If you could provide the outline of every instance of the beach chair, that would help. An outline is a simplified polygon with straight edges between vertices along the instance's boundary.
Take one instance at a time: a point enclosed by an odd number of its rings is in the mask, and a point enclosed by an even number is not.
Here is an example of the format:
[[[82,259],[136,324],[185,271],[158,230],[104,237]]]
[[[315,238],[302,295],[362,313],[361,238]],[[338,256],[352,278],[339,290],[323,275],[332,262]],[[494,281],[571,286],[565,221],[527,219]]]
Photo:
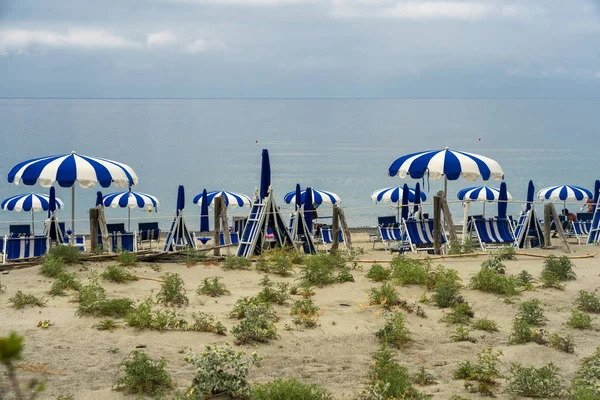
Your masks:
[[[149,243],[150,250],[152,248],[152,243],[155,242],[158,244],[160,237],[160,230],[158,226],[158,222],[146,222],[142,223],[138,223],[138,248],[144,243]]]
[[[332,227],[330,226],[322,226],[321,229],[321,236],[322,240],[321,242],[323,245],[326,251],[329,251],[329,248],[333,242],[333,234]],[[341,227],[338,231],[338,243],[344,243],[344,236]]]
[[[11,237],[30,236],[31,236],[31,228],[29,224],[19,224],[17,225],[9,225],[9,229],[10,235]]]
[[[15,237],[6,235],[1,241],[2,257],[2,262],[3,264],[9,261],[25,259],[43,256],[46,253],[48,241],[47,237],[42,235],[36,236],[19,236]]]
[[[587,239],[587,238],[590,233],[592,226],[592,221],[581,221],[573,221],[572,224],[573,232],[576,238],[577,238],[578,244],[581,244],[583,239]]]
[[[512,225],[508,218],[473,218],[473,223],[480,246],[483,251],[486,251],[492,248],[496,248],[506,246],[513,246],[515,241],[515,237]]]
[[[401,224],[395,224],[391,226],[379,226],[379,232],[381,239],[383,243],[384,250],[392,252],[397,251],[403,253],[410,248],[404,228]]]
[[[224,232],[220,232],[220,245],[222,246],[226,244],[238,244],[239,242],[239,236],[237,232],[230,232],[230,237],[231,243],[225,243],[225,239]]]
[[[419,220],[413,219],[403,221],[407,238],[410,248],[413,253],[417,253],[419,251],[426,251],[430,253],[434,251],[434,237],[433,233],[434,229],[434,223],[433,219],[423,219]],[[445,244],[447,243],[447,239],[444,230],[441,228],[441,235],[442,253],[445,253]]]
[[[111,223],[113,224],[106,224],[108,236],[108,247],[104,249],[113,252],[119,252],[124,251],[133,252],[137,251],[137,232],[126,232],[124,223]],[[102,245],[102,235],[99,226],[98,229],[98,244]]]

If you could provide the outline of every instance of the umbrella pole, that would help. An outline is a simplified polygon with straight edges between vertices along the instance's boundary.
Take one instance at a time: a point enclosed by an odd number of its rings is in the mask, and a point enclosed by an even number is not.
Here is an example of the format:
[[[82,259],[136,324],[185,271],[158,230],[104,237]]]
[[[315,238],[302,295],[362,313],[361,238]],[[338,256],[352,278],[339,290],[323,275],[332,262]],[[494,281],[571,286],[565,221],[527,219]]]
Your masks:
[[[448,179],[447,181],[447,176],[445,175],[444,189],[444,193],[446,197],[446,199],[448,198],[447,193],[447,185]]]
[[[466,241],[467,233],[468,218],[470,206],[470,200],[467,199],[465,202],[464,213],[463,225],[462,234],[462,244],[464,245]]]
[[[128,205],[127,210],[128,208],[128,232],[131,232],[130,225],[130,217],[131,209]]]
[[[32,216],[32,236],[35,236],[34,219],[34,212],[33,207],[31,212]]]
[[[71,229],[72,233],[71,234],[74,239],[75,235],[75,227],[74,223],[75,217],[75,183],[73,183],[72,190],[72,208],[71,212],[72,224]]]
[[[484,201],[483,204],[483,211],[482,215],[483,214],[482,216],[485,217],[485,211],[486,201]]]

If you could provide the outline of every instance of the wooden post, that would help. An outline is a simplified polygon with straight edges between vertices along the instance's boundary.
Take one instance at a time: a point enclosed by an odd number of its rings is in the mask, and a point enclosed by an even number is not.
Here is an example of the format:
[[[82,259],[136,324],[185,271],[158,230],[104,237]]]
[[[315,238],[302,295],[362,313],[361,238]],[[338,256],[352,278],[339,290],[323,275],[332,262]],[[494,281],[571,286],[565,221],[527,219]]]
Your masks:
[[[351,234],[348,228],[346,220],[344,211],[342,209],[338,208],[338,217],[341,227],[343,233],[344,243],[349,254],[350,252],[351,254],[352,247],[352,243]],[[338,236],[337,234],[334,236]]]
[[[551,202],[550,207],[551,205],[550,210],[553,220],[554,219],[557,230],[558,235],[562,242],[566,253],[571,253],[572,251],[567,241],[566,235],[564,233],[560,219],[554,206]]]
[[[99,221],[98,217],[99,213],[97,208],[91,208],[89,211],[90,230],[91,252],[95,255],[98,251],[98,227]]]
[[[462,244],[464,245],[466,242],[468,232],[467,231],[468,224],[468,220],[470,205],[470,199],[466,199],[464,203],[464,216],[463,220],[462,237]],[[471,239],[469,236],[469,240]]]
[[[216,246],[213,251],[214,256],[220,256],[220,248],[218,247],[220,244],[220,231],[221,233],[220,222],[222,205],[223,205],[221,197],[216,197],[213,199],[214,213],[214,246]]]
[[[100,229],[101,236],[102,250],[111,252],[112,250],[111,246],[109,246],[108,232],[107,227],[106,220],[104,212],[104,206],[99,204],[96,208],[98,211],[98,222]]]
[[[222,207],[221,215],[220,216],[224,239],[224,244],[229,244],[231,243],[231,239],[229,229],[227,211],[227,207],[225,201],[224,195],[220,195]],[[230,248],[226,246],[226,250],[229,255],[230,253]],[[220,241],[219,243],[214,245],[220,245]]]
[[[339,206],[335,204],[333,205],[332,224],[332,241],[331,252],[334,252],[338,250],[339,243],[338,239],[339,221]]]
[[[441,254],[441,207],[442,197],[439,195],[435,195],[433,204],[434,210],[434,254],[438,255]]]
[[[444,216],[445,229],[448,234],[448,239],[451,241],[457,241],[457,237],[452,217],[451,213],[448,206],[446,198],[445,193],[439,191],[438,195],[441,195],[441,205]]]
[[[554,205],[550,203],[544,205],[544,247],[547,248],[551,247],[551,226],[552,218],[551,207]]]

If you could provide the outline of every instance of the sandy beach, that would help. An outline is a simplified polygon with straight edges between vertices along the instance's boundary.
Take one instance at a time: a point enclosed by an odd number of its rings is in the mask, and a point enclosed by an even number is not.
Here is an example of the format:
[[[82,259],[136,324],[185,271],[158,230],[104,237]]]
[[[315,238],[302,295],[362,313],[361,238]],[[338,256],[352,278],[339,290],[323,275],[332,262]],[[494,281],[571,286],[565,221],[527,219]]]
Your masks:
[[[99,331],[92,327],[100,319],[75,315],[77,305],[69,297],[53,297],[47,294],[53,280],[39,275],[39,266],[9,271],[0,280],[8,289],[0,297],[0,337],[14,330],[25,337],[24,359],[18,364],[22,379],[33,377],[46,380],[46,389],[39,397],[48,399],[71,394],[76,399],[116,399],[136,397],[112,390],[120,361],[140,345],[152,357],[165,357],[169,371],[178,389],[186,389],[194,375],[194,368],[183,359],[188,352],[200,353],[206,344],[234,343],[233,335],[220,336],[210,333],[171,331],[138,331],[129,327],[121,327],[113,332]],[[453,328],[439,321],[445,311],[432,304],[421,304],[428,318],[405,313],[414,342],[402,350],[394,350],[399,360],[413,375],[421,366],[436,377],[438,384],[416,388],[436,399],[449,399],[453,394],[472,399],[483,398],[464,389],[462,380],[452,379],[452,372],[460,361],[473,360],[479,351],[489,346],[502,351],[499,368],[505,375],[512,361],[539,367],[551,361],[558,366],[566,384],[572,379],[583,357],[589,356],[600,343],[598,333],[600,324],[595,317],[592,330],[569,329],[565,324],[579,290],[597,291],[600,287],[597,257],[574,259],[577,280],[567,282],[565,290],[539,289],[523,292],[514,304],[508,304],[499,296],[465,288],[460,293],[472,307],[476,317],[487,317],[499,323],[499,332],[473,331],[471,335],[477,342],[452,342],[448,334]],[[291,323],[290,306],[273,306],[281,319],[276,323],[279,338],[266,344],[233,346],[248,352],[256,350],[263,359],[250,375],[252,382],[264,382],[278,378],[294,378],[307,383],[315,383],[332,392],[336,398],[353,399],[363,390],[372,354],[380,344],[374,333],[385,324],[381,307],[368,305],[368,291],[378,285],[364,276],[371,264],[360,260],[381,260],[383,265],[393,257],[378,244],[373,250],[366,233],[353,234],[353,246],[364,249],[364,254],[357,256],[359,267],[351,271],[356,281],[317,288],[313,300],[323,311],[318,328],[299,330]],[[161,272],[156,271],[146,264],[141,263],[130,269],[134,275],[158,279],[167,272],[179,272],[185,283],[190,305],[180,310],[187,316],[198,311],[210,313],[230,330],[238,321],[227,316],[240,296],[253,296],[260,291],[259,283],[264,274],[259,271],[225,270],[215,263],[201,263],[190,267],[180,264],[161,264]],[[550,347],[531,343],[524,345],[508,345],[508,339],[519,302],[534,298],[541,300],[548,320],[545,330],[572,335],[575,342],[575,354],[569,354]],[[158,294],[160,283],[150,280],[140,280],[123,284],[101,281],[108,298],[129,297],[137,301]],[[457,270],[466,286],[487,256],[483,254],[477,257],[437,259],[433,262]],[[517,260],[505,261],[508,274],[516,274],[525,269],[536,278],[542,269],[543,258],[518,256]],[[231,294],[217,298],[196,295],[196,289],[205,277],[220,276]],[[31,307],[20,310],[13,309],[8,301],[18,290],[46,298],[47,306],[43,308]],[[112,262],[68,266],[68,272],[74,272],[85,284],[94,270],[100,273]],[[396,286],[401,297],[416,303],[426,289],[415,285]],[[595,253],[598,247],[574,245],[573,257]],[[499,399],[513,398],[503,391],[506,383],[502,378],[496,392]],[[272,281],[295,283],[295,276],[285,278],[270,274]],[[45,330],[37,327],[40,320],[50,320],[54,325]],[[565,254],[558,250],[531,250],[536,254]]]

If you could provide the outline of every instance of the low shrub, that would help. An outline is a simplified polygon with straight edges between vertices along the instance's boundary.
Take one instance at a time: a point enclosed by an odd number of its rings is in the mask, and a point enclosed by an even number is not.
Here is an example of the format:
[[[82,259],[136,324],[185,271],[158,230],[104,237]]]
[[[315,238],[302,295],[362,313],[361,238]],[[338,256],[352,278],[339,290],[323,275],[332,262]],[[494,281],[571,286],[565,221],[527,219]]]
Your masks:
[[[519,363],[512,363],[509,371],[507,391],[513,394],[525,397],[542,398],[552,398],[561,397],[565,394],[565,389],[558,369],[552,362],[539,368],[533,366],[527,367],[523,366]]]
[[[46,301],[37,297],[33,295],[28,294],[24,294],[21,290],[18,290],[13,297],[9,298],[9,302],[12,303],[12,307],[19,309],[25,308],[26,306],[37,307],[46,307]]]
[[[231,331],[235,338],[237,344],[244,344],[254,342],[267,342],[270,340],[278,338],[276,327],[272,320],[272,309],[268,304],[262,303],[257,304],[249,304],[244,311],[244,317],[239,324],[233,327]]]
[[[545,259],[543,269],[541,275],[543,282],[543,276],[546,274],[551,274],[557,277],[561,282],[567,281],[576,280],[576,275],[573,269],[574,265],[572,261],[566,256],[557,257],[551,254],[549,257]]]
[[[161,332],[167,329],[182,330],[187,330],[188,326],[187,322],[173,310],[153,310],[153,299],[149,297],[135,307],[131,312],[127,314],[125,318],[128,325],[139,330],[149,329],[152,330],[157,330]]]
[[[113,317],[125,317],[134,310],[134,301],[128,298],[106,299],[106,293],[95,276],[88,284],[80,287],[76,296],[76,299],[79,303],[76,314],[81,316],[86,315]]]
[[[190,302],[186,294],[185,285],[183,280],[179,274],[175,273],[167,273],[161,277],[164,281],[158,294],[157,295],[157,300],[164,305],[169,306],[185,306]]]
[[[108,318],[110,319],[104,319],[97,323],[91,326],[101,331],[107,330],[111,332],[112,332],[120,326],[118,322],[113,319]]]
[[[538,299],[533,299],[528,301],[522,302],[519,306],[517,314],[517,318],[521,319],[531,326],[540,326],[545,325],[548,320],[544,315],[544,311],[541,305],[541,301]]]
[[[393,285],[387,282],[382,284],[379,288],[375,287],[371,288],[369,295],[370,305],[380,305],[388,309],[398,304],[400,299],[398,294]]]
[[[394,356],[384,342],[372,356],[373,362],[369,370],[367,377],[367,390],[362,394],[362,398],[371,400],[386,399],[424,399],[428,397],[424,396],[413,387],[407,368],[397,362]]]
[[[281,305],[285,304],[290,298],[289,291],[289,284],[287,283],[279,282],[275,283],[269,279],[269,278],[266,274],[261,281],[263,288],[255,297],[258,302],[265,303],[275,303]]]
[[[189,267],[195,265],[199,262],[205,261],[206,259],[207,251],[205,250],[194,249],[194,248],[190,246],[186,246],[179,254],[178,260],[179,262],[183,261],[184,264]]]
[[[226,335],[227,330],[225,326],[219,321],[215,321],[214,316],[201,312],[196,313],[192,313],[193,322],[188,329],[193,331],[202,332],[207,332],[214,333],[218,335]]]
[[[570,317],[566,324],[568,327],[576,329],[592,329],[592,320],[591,316],[584,312],[576,309],[573,309]]]
[[[510,246],[504,246],[498,249],[493,253],[495,257],[501,261],[510,260],[516,260],[516,250],[514,247]]]
[[[462,379],[466,380],[465,384],[465,388],[472,392],[477,392],[487,396],[494,396],[492,386],[496,384],[496,379],[502,377],[497,365],[499,357],[503,355],[501,351],[494,352],[493,347],[489,347],[484,349],[477,354],[477,361],[475,364],[468,361],[461,362],[453,372],[454,379]],[[478,381],[479,385],[474,385],[471,381]]]
[[[391,313],[386,316],[385,324],[383,328],[379,330],[375,333],[376,337],[382,342],[398,348],[402,348],[412,341],[411,337],[411,333],[406,326],[405,317],[401,312],[397,312],[395,313]]]
[[[248,381],[248,375],[252,366],[260,361],[260,357],[254,352],[248,356],[242,351],[235,351],[229,346],[214,346],[206,345],[204,351],[198,356],[192,353],[184,359],[196,368],[196,373],[187,392],[192,394],[200,398],[212,398],[213,395],[244,399],[249,397],[251,393],[251,387]]]
[[[535,329],[523,319],[516,317],[513,321],[512,331],[509,337],[509,344],[524,344],[530,342],[535,342],[539,344],[546,344],[547,342],[542,331]]]
[[[430,373],[427,372],[423,366],[421,366],[418,371],[418,372],[413,375],[412,380],[417,384],[422,386],[435,384],[437,383],[434,376]]]
[[[250,398],[252,400],[333,400],[332,395],[324,389],[314,384],[308,384],[302,383],[294,379],[277,379],[270,382],[254,386]]]
[[[443,308],[451,307],[456,301],[459,294],[460,290],[459,286],[452,282],[442,282],[434,287],[434,293],[432,296],[433,301],[438,307]]]
[[[577,308],[583,311],[595,313],[600,313],[600,299],[596,293],[583,290],[579,291],[579,296],[576,301]]]
[[[533,285],[535,282],[535,280],[531,274],[526,270],[522,270],[516,277],[517,282],[518,286],[523,287],[525,287],[529,285]]]
[[[108,266],[104,272],[99,276],[102,278],[109,281],[116,283],[125,283],[125,282],[138,280],[138,278],[131,274],[122,267],[114,266]],[[124,254],[123,252],[119,254]]]
[[[390,264],[392,271],[392,279],[395,283],[400,285],[411,284],[421,285],[426,287],[432,289],[443,282],[448,283],[453,283],[459,287],[461,280],[456,270],[446,268],[440,265],[433,267],[429,259],[422,260],[416,259],[412,259],[404,255],[393,258]]]
[[[349,282],[355,282],[355,278],[354,277],[351,273],[349,268],[346,266],[342,266],[336,277],[336,282],[340,283]]]
[[[495,272],[501,274],[505,274],[506,268],[501,259],[497,257],[493,254],[490,254],[488,258],[481,265],[481,266],[494,271]]]
[[[40,268],[39,274],[49,278],[57,278],[61,274],[66,272],[66,267],[64,262],[62,258],[58,257],[52,257],[48,255],[44,257],[42,265]]]
[[[256,269],[263,272],[276,274],[283,276],[289,276],[293,274],[293,261],[297,261],[297,252],[292,248],[281,248],[277,247],[263,252],[256,263]]]
[[[226,289],[225,284],[221,282],[222,277],[210,277],[204,279],[202,285],[197,287],[197,295],[206,295],[212,297],[218,297],[230,294],[230,291]]]
[[[464,302],[465,303],[455,303],[452,307],[451,312],[445,313],[441,319],[444,322],[448,324],[469,324],[474,316],[474,312],[468,303]]]
[[[346,266],[346,260],[342,258],[341,253],[320,253],[315,255],[304,257],[303,261],[304,265],[300,266],[300,278],[301,284],[310,286],[321,287],[338,282],[340,281],[339,277],[334,274],[337,269],[340,269]]]
[[[240,269],[249,270],[252,264],[250,260],[243,257],[227,256],[223,262],[223,268],[227,270]]]
[[[475,340],[474,339],[470,337],[471,329],[467,328],[466,326],[461,324],[456,327],[453,331],[451,331],[449,335],[451,340],[454,342],[458,342],[467,341],[475,342]]]
[[[120,266],[135,266],[138,262],[137,254],[133,252],[125,251],[121,251],[117,256],[117,260]]]
[[[548,342],[550,346],[564,352],[569,353],[574,353],[575,349],[575,344],[574,340],[571,335],[567,335],[563,336],[555,333],[551,333],[548,338]]]
[[[514,276],[500,274],[492,269],[483,266],[480,271],[471,278],[470,285],[471,288],[476,290],[503,295],[511,296],[519,294],[517,280]]]
[[[304,327],[309,328],[313,328],[317,326],[321,313],[321,309],[315,305],[312,299],[304,299],[295,301],[292,307],[290,314],[295,317],[293,319],[294,324]]]
[[[485,318],[479,318],[474,321],[472,325],[471,325],[473,329],[477,330],[481,330],[491,332],[495,332],[499,331],[498,325],[495,321]]]
[[[63,272],[58,275],[53,283],[51,288],[48,294],[55,296],[66,296],[66,290],[79,290],[81,287],[81,283],[76,277],[75,273],[71,273]]]
[[[166,362],[165,358],[155,359],[150,358],[145,352],[135,350],[126,358],[121,361],[120,368],[121,376],[117,381],[115,386],[117,390],[123,390],[130,393],[139,394],[145,394],[153,396],[160,395],[173,387],[173,382],[166,368]]]
[[[390,279],[391,275],[391,271],[383,267],[381,264],[376,263],[371,266],[366,275],[367,278],[372,280],[376,282],[386,281]]]
[[[114,299],[106,299],[99,302],[97,310],[94,315],[98,316],[118,318],[123,318],[125,317],[134,310],[134,301],[129,298],[118,298]]]
[[[594,400],[600,398],[600,347],[597,347],[594,352],[590,356],[586,357],[582,360],[581,365],[577,372],[576,376],[571,383],[570,394],[570,400]]]
[[[44,258],[52,258],[61,259],[63,263],[67,264],[71,264],[78,263],[80,259],[81,254],[78,247],[74,246],[62,245],[58,245],[60,246],[55,246],[48,250]]]

